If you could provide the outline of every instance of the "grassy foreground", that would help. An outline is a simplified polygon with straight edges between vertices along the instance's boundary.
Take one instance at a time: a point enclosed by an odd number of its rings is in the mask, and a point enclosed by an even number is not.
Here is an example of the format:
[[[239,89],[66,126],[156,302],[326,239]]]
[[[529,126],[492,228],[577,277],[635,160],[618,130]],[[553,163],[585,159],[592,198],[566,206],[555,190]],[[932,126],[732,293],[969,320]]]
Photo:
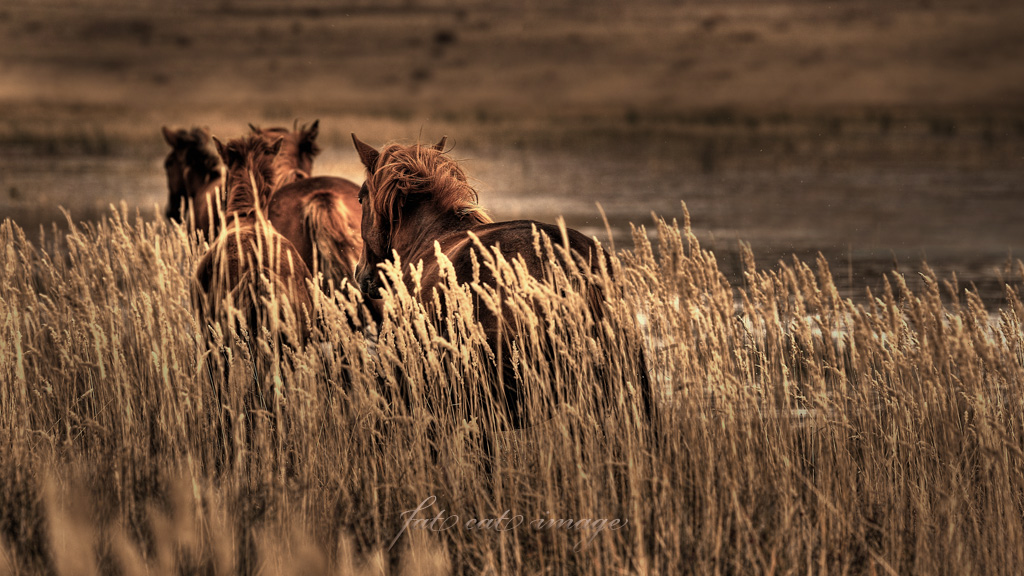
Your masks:
[[[357,293],[317,294],[316,342],[300,351],[286,348],[292,326],[268,321],[264,334],[239,337],[216,325],[209,340],[190,310],[189,280],[200,252],[181,230],[114,212],[104,221],[34,247],[9,220],[0,226],[0,574],[290,574],[929,573],[1015,574],[1024,563],[1024,309],[1019,295],[1024,267],[1019,261],[1000,310],[986,311],[977,296],[925,274],[923,291],[913,294],[900,277],[861,306],[840,298],[827,267],[796,262],[759,272],[749,257],[744,286],[730,286],[687,228],[659,223],[657,247],[638,229],[632,251],[617,252],[603,281],[610,311],[598,320],[564,277],[540,283],[516,274],[514,264],[481,257],[512,289],[502,298],[481,289],[450,287],[445,331],[437,331],[403,288],[390,296],[375,345],[358,332]],[[528,328],[538,307],[555,319],[547,334],[557,354],[540,355],[541,339],[526,328],[515,361],[534,391],[552,389],[575,400],[533,430],[501,433],[493,468],[485,467],[477,438],[494,423],[472,407],[484,402],[482,336],[467,312],[475,296],[480,305],[514,307]],[[630,397],[640,345],[659,391],[660,425],[651,430]],[[545,393],[527,400],[541,408]]]

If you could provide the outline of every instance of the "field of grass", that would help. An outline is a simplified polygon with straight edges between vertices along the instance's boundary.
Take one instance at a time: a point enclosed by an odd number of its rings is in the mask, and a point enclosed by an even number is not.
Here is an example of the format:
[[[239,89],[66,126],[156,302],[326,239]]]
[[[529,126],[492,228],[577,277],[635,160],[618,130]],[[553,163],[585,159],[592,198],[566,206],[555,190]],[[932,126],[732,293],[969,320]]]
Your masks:
[[[604,285],[609,312],[596,320],[565,278],[534,281],[516,274],[513,265],[481,256],[481,264],[502,271],[510,296],[500,301],[484,290],[449,286],[445,330],[438,330],[403,288],[389,294],[375,343],[351,327],[360,297],[352,292],[318,295],[314,343],[299,351],[283,345],[294,325],[267,321],[262,335],[239,335],[222,326],[206,339],[188,301],[190,276],[201,251],[182,230],[113,211],[106,219],[33,243],[9,220],[0,232],[0,574],[415,574],[1014,573],[1024,562],[1024,264],[1016,261],[1001,307],[987,310],[975,294],[926,273],[916,294],[899,275],[862,305],[840,298],[827,265],[795,262],[764,273],[748,257],[742,285],[728,285],[712,253],[700,247],[687,224],[658,223],[655,245],[638,229],[631,250],[616,247]],[[476,305],[513,307],[525,326],[536,325],[535,307],[554,317],[547,334],[558,354],[539,354],[541,337],[526,329],[518,342],[517,369],[531,383],[528,405],[543,411],[552,390],[571,401],[554,408],[553,418],[525,431],[501,432],[489,467],[479,437],[497,423],[482,410],[489,375],[469,308]],[[641,346],[657,388],[659,415],[653,426],[642,417],[632,394]]]

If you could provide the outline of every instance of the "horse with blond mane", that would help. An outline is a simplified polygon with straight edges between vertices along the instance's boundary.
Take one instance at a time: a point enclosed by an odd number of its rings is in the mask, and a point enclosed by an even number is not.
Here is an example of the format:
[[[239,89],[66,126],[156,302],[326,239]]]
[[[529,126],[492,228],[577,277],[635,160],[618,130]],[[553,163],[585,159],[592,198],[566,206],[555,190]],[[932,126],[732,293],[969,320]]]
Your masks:
[[[445,138],[435,146],[390,144],[379,151],[361,141],[353,133],[353,140],[368,177],[361,189],[363,250],[356,277],[362,291],[371,298],[379,298],[384,280],[378,266],[397,255],[404,267],[403,280],[429,310],[435,298],[435,289],[445,283],[435,250],[439,250],[450,262],[458,283],[465,284],[474,281],[500,289],[500,284],[487,267],[481,265],[476,243],[508,260],[523,264],[527,273],[535,278],[544,279],[554,264],[566,270],[579,270],[582,289],[594,318],[599,319],[603,316],[604,296],[595,279],[601,276],[600,262],[604,256],[596,242],[577,231],[529,220],[495,222],[477,205],[477,196],[460,165],[444,152]],[[494,390],[494,395],[503,405],[508,424],[517,429],[533,421],[522,409],[525,396],[524,384],[509,361],[514,334],[507,334],[516,324],[507,307],[500,318],[486,306],[476,306],[476,313],[497,362],[496,368],[503,390]],[[535,230],[552,239],[563,238],[565,251],[559,251],[561,262],[546,261],[535,249]],[[650,382],[642,358],[637,367],[636,383],[645,412],[651,417],[653,408]],[[420,263],[422,267],[419,291],[414,291],[414,282],[407,269]]]
[[[224,165],[208,130],[199,127],[173,130],[163,126],[162,131],[165,141],[173,148],[164,161],[169,195],[165,215],[169,219],[178,222],[185,220],[191,230],[203,231],[209,239],[215,237],[220,223],[219,209],[223,208],[225,200],[224,191]]]

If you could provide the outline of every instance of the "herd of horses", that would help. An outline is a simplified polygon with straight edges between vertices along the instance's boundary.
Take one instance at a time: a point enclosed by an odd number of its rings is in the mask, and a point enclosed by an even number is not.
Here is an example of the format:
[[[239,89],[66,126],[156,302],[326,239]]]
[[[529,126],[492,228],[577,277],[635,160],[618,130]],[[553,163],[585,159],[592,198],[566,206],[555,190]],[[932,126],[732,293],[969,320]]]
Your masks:
[[[381,292],[385,282],[380,265],[399,257],[406,283],[430,311],[435,301],[434,289],[446,281],[437,254],[446,256],[459,283],[477,282],[495,287],[499,284],[488,269],[479,267],[477,252],[482,246],[519,263],[528,274],[542,280],[553,264],[579,269],[587,302],[596,318],[601,318],[605,304],[603,291],[594,279],[600,277],[601,247],[579,231],[528,220],[494,222],[478,204],[478,197],[461,166],[446,152],[446,138],[434,145],[389,144],[379,150],[351,136],[367,175],[361,186],[344,178],[311,175],[318,152],[319,121],[308,126],[262,129],[252,125],[245,135],[223,142],[202,128],[162,130],[171,150],[165,161],[169,194],[166,216],[207,237],[209,247],[198,263],[192,285],[193,302],[203,323],[222,318],[224,304],[230,298],[238,311],[248,311],[249,330],[258,330],[261,287],[269,282],[300,328],[297,346],[309,339],[313,305],[310,289],[318,287],[328,293],[347,284],[357,286],[367,300],[369,319],[379,318]],[[527,385],[504,358],[510,357],[509,320],[483,306],[476,306],[476,314],[491,349],[501,390],[495,390],[510,425],[517,428],[529,424],[520,408]],[[632,394],[648,417],[653,417],[654,401],[642,351],[637,360]],[[536,230],[553,239],[561,239],[564,249],[551,262],[535,250]],[[414,291],[409,267],[420,263],[419,290]]]

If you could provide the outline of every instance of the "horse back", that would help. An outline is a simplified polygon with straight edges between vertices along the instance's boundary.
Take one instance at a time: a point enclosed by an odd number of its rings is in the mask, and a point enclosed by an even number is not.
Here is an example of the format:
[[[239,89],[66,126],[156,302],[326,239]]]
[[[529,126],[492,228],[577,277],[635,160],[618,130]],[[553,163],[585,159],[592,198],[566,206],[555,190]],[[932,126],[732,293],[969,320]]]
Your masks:
[[[331,205],[343,207],[349,230],[356,239],[360,237],[361,222],[360,218],[361,210],[358,200],[359,185],[342,178],[322,176],[297,180],[278,189],[273,195],[266,209],[267,217],[277,231],[291,242],[301,256],[305,264],[311,269],[316,268],[313,258],[313,248],[316,241],[310,229],[307,214],[310,205]]]
[[[555,254],[558,261],[552,262],[536,249],[534,229],[550,238],[553,247],[564,246],[561,230],[556,226],[528,220],[519,220],[478,225],[466,230],[447,234],[438,239],[442,251],[451,262],[458,282],[464,284],[476,280],[485,285],[498,286],[497,280],[486,266],[478,265],[482,261],[479,254],[472,255],[480,249],[468,232],[472,232],[484,247],[497,250],[509,262],[521,259],[530,275],[539,279],[546,278],[553,264],[561,265],[567,271],[576,268],[580,275],[569,274],[570,280],[581,280],[582,284],[575,288],[584,292],[588,307],[595,318],[603,318],[605,296],[600,286],[592,282],[592,277],[600,274],[598,246],[592,239],[573,229],[566,229],[570,257],[575,260],[571,265],[564,260],[563,251],[556,249]],[[440,282],[440,270],[432,248],[423,247],[424,252],[410,259],[410,263],[423,259],[422,289],[426,304],[430,304],[432,297],[427,297]],[[478,318],[487,332],[494,333],[498,328],[498,319],[485,309],[477,309]]]
[[[275,205],[288,199],[304,198],[315,194],[328,192],[337,195],[344,203],[349,213],[353,215],[361,215],[361,207],[358,200],[360,186],[349,180],[343,178],[326,176],[299,179],[276,190],[270,201],[268,209],[272,211]],[[356,220],[358,226],[358,218]]]
[[[310,318],[314,307],[306,283],[313,276],[290,241],[268,226],[262,226],[247,218],[234,218],[218,236],[198,263],[191,285],[191,297],[195,308],[204,321],[224,319],[223,301],[230,297],[237,308],[246,312],[249,331],[258,332],[260,316],[259,311],[263,305],[264,288],[260,273],[267,274],[278,296],[287,296],[290,305],[300,321],[298,328],[300,341],[304,342],[309,336],[305,321]]]
[[[575,229],[567,228],[564,240],[560,228],[554,225],[528,220],[519,220],[478,225],[468,230],[477,237],[482,245],[490,248],[497,247],[504,258],[510,261],[521,257],[529,273],[536,278],[543,278],[552,263],[537,253],[534,230],[549,237],[554,247],[563,246],[566,239],[570,252],[583,273],[599,273],[599,248],[593,240]],[[439,240],[442,250],[452,263],[459,282],[473,281],[473,258],[470,251],[479,249],[466,231],[447,235]],[[481,269],[480,281],[492,285],[495,281],[488,271]],[[565,267],[570,264],[563,260],[557,263]],[[425,258],[428,263],[434,258]],[[556,255],[561,255],[560,251],[556,249]]]

